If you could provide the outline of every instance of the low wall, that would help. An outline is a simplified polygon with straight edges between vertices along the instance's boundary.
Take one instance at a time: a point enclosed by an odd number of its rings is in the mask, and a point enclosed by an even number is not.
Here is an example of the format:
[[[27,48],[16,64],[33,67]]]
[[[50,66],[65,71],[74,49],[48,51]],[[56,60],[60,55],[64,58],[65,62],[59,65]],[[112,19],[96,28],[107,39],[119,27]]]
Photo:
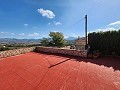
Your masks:
[[[86,50],[82,51],[69,49],[63,49],[57,48],[43,47],[37,47],[36,46],[35,51],[40,52],[46,52],[51,53],[62,54],[75,56],[86,57],[87,57],[87,51]]]
[[[45,52],[59,54],[71,55],[74,56],[87,57],[87,52],[85,50],[83,51],[68,49],[63,49],[57,48],[43,47],[30,47],[28,48],[22,48],[13,50],[9,50],[0,52],[0,58],[3,58],[17,55],[26,53],[34,51],[41,52]]]
[[[26,53],[34,51],[35,47],[30,47],[28,48],[23,48],[12,50],[4,51],[0,52],[0,58],[3,58],[17,55]]]

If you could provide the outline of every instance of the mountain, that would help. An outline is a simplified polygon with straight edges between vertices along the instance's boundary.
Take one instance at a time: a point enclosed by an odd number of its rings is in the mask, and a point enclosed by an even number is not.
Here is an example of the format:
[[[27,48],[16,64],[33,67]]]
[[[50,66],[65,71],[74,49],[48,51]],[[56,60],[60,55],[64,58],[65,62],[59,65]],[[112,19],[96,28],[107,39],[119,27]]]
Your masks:
[[[69,38],[65,38],[65,40],[76,40],[78,38],[76,37],[67,37]]]
[[[40,43],[40,39],[22,39],[10,38],[0,38],[0,44],[4,43],[5,44],[12,44],[10,43],[14,44],[12,43],[18,43],[31,44],[39,44]]]

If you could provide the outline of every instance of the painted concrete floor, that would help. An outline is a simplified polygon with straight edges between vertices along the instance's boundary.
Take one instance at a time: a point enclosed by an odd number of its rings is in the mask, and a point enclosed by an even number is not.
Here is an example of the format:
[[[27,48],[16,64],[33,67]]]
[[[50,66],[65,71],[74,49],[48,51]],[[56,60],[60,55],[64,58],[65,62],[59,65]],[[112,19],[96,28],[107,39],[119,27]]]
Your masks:
[[[30,53],[24,54],[16,56],[0,59],[0,90],[120,90],[120,67],[119,69],[120,64],[120,60],[112,58],[106,58],[96,59],[98,60],[84,58],[68,56],[53,55],[49,54],[37,53],[32,52]],[[109,62],[114,59],[113,63]]]

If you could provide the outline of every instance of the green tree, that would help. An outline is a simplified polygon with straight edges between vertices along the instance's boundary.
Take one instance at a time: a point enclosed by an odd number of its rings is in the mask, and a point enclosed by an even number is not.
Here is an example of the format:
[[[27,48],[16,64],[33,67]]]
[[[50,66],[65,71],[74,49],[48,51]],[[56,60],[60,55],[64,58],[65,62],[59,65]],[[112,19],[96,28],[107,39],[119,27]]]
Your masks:
[[[49,41],[50,43],[49,38],[43,38],[40,42],[42,46],[49,46]]]
[[[49,35],[52,41],[53,46],[60,47],[66,46],[65,45],[66,43],[64,39],[64,35],[62,33],[58,32],[50,32],[50,34]]]

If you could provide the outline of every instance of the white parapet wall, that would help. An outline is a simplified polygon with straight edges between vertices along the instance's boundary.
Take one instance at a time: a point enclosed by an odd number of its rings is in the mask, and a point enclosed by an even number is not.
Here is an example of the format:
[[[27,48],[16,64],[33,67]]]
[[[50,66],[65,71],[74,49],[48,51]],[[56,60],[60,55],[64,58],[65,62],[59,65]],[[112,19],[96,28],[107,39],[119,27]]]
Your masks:
[[[45,52],[59,54],[70,55],[74,56],[87,57],[87,51],[85,50],[82,51],[73,49],[63,49],[59,48],[47,47],[37,47],[36,46],[35,51],[40,52]]]

